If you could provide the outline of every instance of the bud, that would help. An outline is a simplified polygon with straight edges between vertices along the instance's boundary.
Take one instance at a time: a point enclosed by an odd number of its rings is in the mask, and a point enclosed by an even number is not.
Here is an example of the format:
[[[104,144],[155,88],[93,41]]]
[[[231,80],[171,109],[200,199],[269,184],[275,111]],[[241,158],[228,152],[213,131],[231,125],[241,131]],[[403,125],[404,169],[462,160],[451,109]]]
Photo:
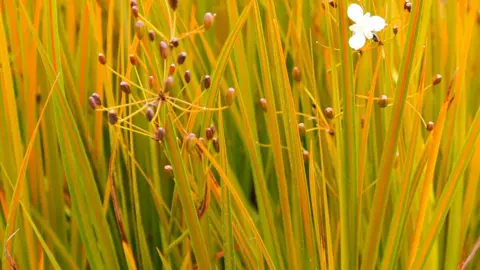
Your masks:
[[[131,7],[132,13],[136,19],[137,18],[138,18],[139,15],[138,8],[136,5]]]
[[[104,54],[100,53],[98,55],[98,59],[100,64],[105,65],[106,63],[106,56],[105,58]]]
[[[307,150],[303,150],[303,158],[305,162],[308,162],[309,160],[309,152]]]
[[[130,86],[128,82],[124,81],[123,81],[121,82],[120,83],[120,89],[126,94],[130,94],[131,92]]]
[[[115,125],[118,121],[118,115],[117,115],[115,110],[110,110],[108,113],[108,118],[109,122],[111,125]]]
[[[333,0],[329,0],[329,5],[334,8],[338,7],[337,6],[337,3]]]
[[[328,131],[327,131],[329,135],[334,136],[335,135],[335,131],[332,129],[328,129]]]
[[[181,65],[185,62],[187,55],[187,53],[186,52],[182,52],[178,55],[177,60],[177,62],[180,66]]]
[[[213,123],[212,125],[211,123],[210,128],[212,131],[214,135],[216,133],[216,129]]]
[[[179,46],[179,41],[177,37],[173,37],[170,42],[170,47],[174,47],[175,48]]]
[[[141,41],[145,35],[145,26],[143,22],[139,20],[139,21],[136,22],[135,27],[135,31],[137,35],[137,36]]]
[[[404,6],[404,10],[409,11],[407,12],[411,12],[412,5],[411,2],[407,1],[405,1]]]
[[[303,136],[301,137],[305,136],[306,132],[305,124],[303,123],[299,123],[298,128],[299,128],[299,132],[300,136]]]
[[[94,99],[96,105],[101,106],[102,104],[101,99],[98,93],[94,93],[90,96]]]
[[[88,99],[89,106],[93,109],[96,109],[97,104],[96,104],[95,100],[91,95]]]
[[[385,108],[388,104],[388,97],[385,95],[381,95],[377,103],[378,103],[378,104],[381,108]]]
[[[204,15],[204,29],[207,30],[211,27],[214,21],[214,15],[212,13],[208,12]]]
[[[433,130],[435,125],[434,122],[430,121],[429,121],[426,126],[427,131],[431,131]]]
[[[152,90],[154,83],[154,77],[153,76],[149,76],[148,82],[150,90],[151,88]]]
[[[176,65],[175,64],[171,64],[169,68],[169,75],[172,76],[174,75],[176,69]]]
[[[174,78],[170,76],[165,80],[164,87],[164,91],[166,92],[170,91],[174,84]]]
[[[329,119],[333,119],[335,115],[334,112],[333,108],[329,107],[325,108],[324,112],[325,116]]]
[[[234,88],[230,88],[227,90],[226,97],[226,102],[228,106],[231,106],[233,104],[235,96],[235,92]]]
[[[137,59],[135,55],[134,54],[130,54],[129,59],[131,64],[135,66],[137,63]]]
[[[209,89],[211,85],[211,79],[209,75],[206,75],[204,78],[204,87],[205,89]]]
[[[160,48],[160,54],[163,59],[166,59],[168,56],[168,46],[166,42],[165,41],[161,41],[159,46]]]
[[[184,78],[187,84],[191,81],[191,74],[189,70],[186,70],[184,76]]]
[[[155,112],[152,107],[148,106],[150,107],[147,107],[146,112],[146,117],[149,122],[151,122],[153,120],[155,113]]]
[[[195,138],[196,140],[196,135],[193,133],[189,133],[191,134],[188,134],[186,139],[187,141],[187,149],[190,151],[194,149],[196,145]]]
[[[293,66],[292,73],[292,77],[293,77],[295,81],[300,82],[302,77],[302,75],[300,70],[296,65],[294,68]]]
[[[267,102],[265,98],[261,98],[260,101],[260,105],[262,109],[266,112],[267,108]]]
[[[163,141],[165,136],[165,129],[163,128],[159,128],[155,131],[154,138],[157,141]]]
[[[165,173],[171,176],[173,176],[173,169],[171,165],[165,165],[164,168]]]
[[[219,141],[217,137],[215,137],[212,142],[215,152],[219,153],[220,151]]]
[[[178,7],[178,2],[180,1],[176,0],[170,0],[168,1],[171,8],[171,9],[175,11]]]
[[[214,134],[213,130],[210,128],[206,128],[205,135],[207,140],[211,140],[213,138]]]
[[[154,41],[155,39],[155,32],[153,30],[149,30],[148,32],[148,36],[150,41]]]
[[[393,32],[395,36],[398,32],[398,26],[396,25],[394,25],[392,29],[393,29]]]
[[[440,74],[436,74],[433,78],[432,80],[432,84],[434,85],[438,85],[441,81],[442,80],[442,76]]]

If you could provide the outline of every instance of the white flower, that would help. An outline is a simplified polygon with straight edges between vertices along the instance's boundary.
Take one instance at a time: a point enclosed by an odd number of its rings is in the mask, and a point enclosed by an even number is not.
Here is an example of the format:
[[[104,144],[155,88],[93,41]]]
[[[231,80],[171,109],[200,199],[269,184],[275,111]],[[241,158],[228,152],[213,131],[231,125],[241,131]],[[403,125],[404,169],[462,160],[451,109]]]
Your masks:
[[[347,12],[350,19],[356,23],[352,25],[348,28],[353,32],[353,36],[349,40],[349,44],[352,49],[357,50],[361,48],[365,45],[366,39],[372,39],[375,33],[385,28],[386,24],[384,19],[378,16],[371,16],[368,12],[364,14],[361,6],[357,4],[351,4],[348,8]]]

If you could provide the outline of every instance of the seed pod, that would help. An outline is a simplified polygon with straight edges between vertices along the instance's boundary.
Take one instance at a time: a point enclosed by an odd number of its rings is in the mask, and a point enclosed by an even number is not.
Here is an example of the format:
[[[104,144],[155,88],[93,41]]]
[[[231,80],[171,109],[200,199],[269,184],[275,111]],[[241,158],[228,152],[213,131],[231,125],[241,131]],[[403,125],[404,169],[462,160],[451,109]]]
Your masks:
[[[191,74],[189,70],[186,70],[184,76],[184,78],[187,84],[191,81]]]
[[[100,53],[98,55],[98,59],[100,64],[105,65],[106,63],[106,56],[105,58],[104,54]]]
[[[154,138],[157,141],[163,141],[165,136],[165,129],[163,128],[159,128],[155,131]]]
[[[226,97],[226,102],[228,106],[231,106],[233,104],[235,96],[235,92],[234,88],[230,88],[227,90]]]
[[[153,120],[155,113],[154,109],[153,108],[149,106],[148,108],[147,106],[146,113],[146,117],[149,122],[151,122]]]
[[[98,93],[94,93],[90,96],[94,99],[96,105],[101,106],[102,104],[100,96]]]
[[[178,2],[180,1],[176,0],[170,0],[168,1],[171,9],[175,11],[178,7]]]
[[[333,0],[329,0],[329,5],[334,8],[337,8],[337,3]]]
[[[303,158],[305,162],[308,162],[309,160],[309,152],[307,150],[303,150]]]
[[[164,168],[165,173],[171,176],[173,176],[173,169],[171,165],[165,165]]]
[[[129,59],[131,64],[135,66],[137,63],[137,59],[135,55],[134,54],[130,54]]]
[[[96,109],[97,104],[96,104],[95,100],[91,95],[88,99],[89,106],[93,109]]]
[[[187,149],[190,151],[194,149],[196,145],[195,138],[196,140],[196,135],[193,133],[189,133],[191,134],[188,134],[186,138],[187,142]]]
[[[385,95],[381,95],[377,103],[378,103],[378,104],[381,108],[385,108],[388,104],[388,97]]]
[[[360,124],[362,129],[364,128],[365,122],[365,116],[362,116],[360,120]]]
[[[136,19],[137,17],[138,19],[139,13],[138,8],[136,5],[131,7],[132,13]]]
[[[204,15],[204,29],[207,30],[211,27],[214,21],[214,15],[212,13],[208,12]]]
[[[219,141],[217,137],[213,138],[212,142],[215,152],[219,153],[220,151]]]
[[[172,76],[173,76],[176,70],[176,66],[175,64],[171,64],[169,68],[169,75]]]
[[[214,135],[216,133],[216,129],[213,123],[212,125],[211,123],[210,128],[212,131]]]
[[[407,1],[405,1],[404,6],[404,10],[408,11],[410,14],[412,6],[411,2]]]
[[[164,91],[166,92],[170,91],[174,84],[174,78],[170,76],[165,80],[164,87]]]
[[[298,125],[300,137],[301,135],[302,137],[305,136],[306,132],[305,124],[303,123],[299,123]]]
[[[135,31],[139,40],[143,39],[143,38],[145,35],[145,26],[143,22],[139,20],[138,20],[135,25]]]
[[[152,89],[154,84],[154,77],[153,76],[149,76],[148,85],[149,83],[149,88]]]
[[[435,125],[433,121],[429,121],[426,126],[427,131],[431,131],[433,130]]]
[[[328,131],[327,131],[329,135],[334,136],[335,135],[335,131],[332,129],[328,129]]]
[[[117,115],[115,110],[110,110],[108,113],[108,118],[109,122],[111,125],[115,125],[118,121],[118,115]]]
[[[394,25],[392,29],[395,36],[398,32],[398,26],[396,25]]]
[[[120,83],[120,89],[126,94],[130,94],[131,92],[130,86],[128,82],[124,81],[123,81],[121,82]]]
[[[160,54],[163,59],[166,59],[168,56],[168,46],[166,42],[165,41],[161,41],[159,46],[160,48]]]
[[[324,112],[325,116],[329,119],[333,119],[335,115],[334,112],[333,108],[329,107],[325,108]]]
[[[260,101],[260,105],[262,109],[266,112],[267,108],[267,102],[265,98],[261,98]]]
[[[177,60],[177,62],[180,66],[181,65],[185,62],[187,55],[187,53],[186,52],[182,52],[178,55]]]
[[[204,78],[203,83],[204,81],[204,87],[205,89],[209,89],[211,85],[211,79],[209,75],[206,75]]]
[[[440,74],[436,74],[433,78],[432,80],[432,84],[434,85],[438,85],[441,81],[442,80],[442,76]]]
[[[170,47],[174,47],[175,48],[179,46],[179,41],[177,37],[173,37],[170,42]]]
[[[149,39],[150,41],[154,41],[155,39],[155,32],[153,30],[149,30],[148,33]]]
[[[213,130],[210,129],[212,128],[206,128],[205,135],[207,140],[211,140],[213,138],[214,134]]]
[[[300,82],[302,77],[302,75],[300,70],[296,65],[294,68],[293,66],[292,72],[292,76],[296,82]]]

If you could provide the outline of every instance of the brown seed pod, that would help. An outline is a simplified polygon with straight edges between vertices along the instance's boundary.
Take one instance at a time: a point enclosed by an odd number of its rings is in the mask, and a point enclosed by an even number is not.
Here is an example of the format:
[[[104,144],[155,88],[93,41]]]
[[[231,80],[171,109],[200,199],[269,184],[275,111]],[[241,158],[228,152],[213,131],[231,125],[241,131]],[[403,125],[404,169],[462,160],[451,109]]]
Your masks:
[[[207,140],[211,140],[213,138],[214,134],[213,129],[212,131],[210,127],[208,128],[206,128],[205,133],[206,138]]]
[[[149,106],[148,108],[147,106],[146,113],[146,117],[149,122],[151,122],[153,120],[155,113],[154,109],[153,108]]]
[[[106,63],[106,58],[104,54],[100,53],[98,55],[98,59],[100,64],[105,65]]]
[[[396,25],[394,25],[392,29],[395,36],[398,32],[398,26]]]
[[[137,58],[134,54],[130,54],[129,59],[131,64],[135,66],[137,63]]]
[[[131,92],[130,86],[128,82],[124,81],[123,81],[121,82],[120,83],[120,89],[126,94],[130,94]]]
[[[334,8],[337,8],[337,3],[333,0],[329,0],[329,5]]]
[[[216,132],[216,128],[214,124],[212,124],[211,123],[210,128],[212,131],[214,135]]]
[[[166,59],[168,56],[168,45],[165,41],[161,41],[159,45],[160,49],[160,54],[163,59]]]
[[[108,118],[109,122],[111,125],[115,125],[118,121],[118,115],[117,115],[115,110],[110,110],[108,113]]]
[[[261,98],[260,101],[260,105],[262,109],[266,112],[267,108],[267,102],[265,98]]]
[[[160,127],[161,128],[159,128],[155,131],[154,138],[157,141],[163,141],[165,137],[165,129]]]
[[[299,123],[298,126],[300,136],[302,136],[302,137],[306,135],[306,131],[305,124],[303,123]]]
[[[305,162],[308,162],[309,160],[309,152],[307,150],[303,150],[303,158]]]
[[[102,102],[99,94],[98,93],[94,93],[90,96],[94,99],[96,105],[99,106],[103,105],[102,104]]]
[[[154,77],[153,76],[149,76],[148,82],[150,90],[151,89],[152,89],[154,85]]]
[[[136,19],[137,17],[138,19],[139,13],[138,8],[136,5],[131,7],[132,13]]]
[[[209,75],[207,75],[204,77],[203,84],[204,82],[204,87],[205,89],[209,89],[211,85],[211,79]]]
[[[328,129],[327,131],[329,135],[334,136],[335,135],[335,131],[332,129]]]
[[[407,1],[405,1],[404,6],[404,10],[408,11],[410,14],[412,6],[411,2]]]
[[[378,102],[377,102],[380,107],[383,108],[387,107],[388,103],[389,103],[388,101],[388,97],[385,95],[381,95],[379,98]]]
[[[171,176],[173,176],[173,169],[171,165],[165,165],[164,168],[165,173]]]
[[[186,70],[184,76],[185,81],[187,84],[190,83],[191,79],[191,74],[189,70]]]
[[[195,138],[196,140],[196,135],[193,133],[189,133],[191,134],[188,134],[186,138],[187,144],[187,149],[190,151],[194,149],[196,145]]]
[[[182,52],[178,55],[177,60],[177,62],[180,66],[181,65],[185,62],[187,55],[187,53],[186,52]]]
[[[155,39],[155,32],[153,30],[149,30],[148,33],[149,39],[150,41],[154,41]]]
[[[170,6],[171,9],[175,11],[178,7],[178,2],[180,1],[176,0],[169,0],[168,2]]]
[[[324,109],[324,113],[325,117],[329,119],[333,119],[335,116],[333,108],[329,107],[328,107]]]
[[[179,46],[179,41],[177,37],[173,37],[170,42],[170,47],[171,47],[175,48]]]
[[[211,27],[214,21],[214,17],[215,17],[212,13],[208,12],[204,15],[204,29],[207,30]]]
[[[433,130],[435,125],[433,121],[429,121],[426,126],[427,131],[431,131]]]
[[[176,70],[176,66],[175,64],[171,64],[169,68],[169,75],[172,76],[173,76]]]
[[[95,100],[91,95],[88,99],[88,103],[89,105],[92,109],[96,109],[97,104],[96,104]]]
[[[433,78],[432,80],[432,84],[434,85],[438,85],[441,81],[442,80],[442,76],[440,74],[436,74]]]
[[[226,97],[226,102],[228,106],[231,106],[233,104],[235,96],[235,92],[234,88],[230,88],[227,90]]]
[[[216,137],[214,138],[213,138],[212,142],[215,152],[219,153],[220,152],[220,148],[219,141],[217,137]]]
[[[302,77],[302,75],[300,70],[296,65],[294,68],[293,66],[292,72],[292,76],[296,82],[300,82]]]
[[[174,78],[170,76],[165,80],[164,87],[164,91],[167,92],[171,90],[174,84]]]
[[[135,31],[138,38],[138,39],[142,40],[145,35],[145,26],[143,22],[139,20],[138,20],[135,25]]]

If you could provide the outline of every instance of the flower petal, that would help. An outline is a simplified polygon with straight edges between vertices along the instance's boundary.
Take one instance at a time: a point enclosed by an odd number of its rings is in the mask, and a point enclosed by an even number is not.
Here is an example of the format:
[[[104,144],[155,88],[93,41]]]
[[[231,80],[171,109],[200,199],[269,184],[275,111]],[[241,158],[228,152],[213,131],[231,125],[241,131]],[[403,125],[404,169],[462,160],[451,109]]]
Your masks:
[[[357,32],[361,32],[359,24],[354,24],[350,26],[349,29],[351,31],[355,33]]]
[[[385,28],[386,24],[385,20],[381,17],[377,16],[373,16],[367,21],[368,25],[367,27],[372,31],[377,32],[382,30]]]
[[[361,6],[357,4],[351,4],[348,8],[347,12],[348,16],[352,21],[356,22],[360,21],[363,17],[363,10]]]
[[[364,36],[369,40],[373,38],[373,34],[371,29],[365,29],[363,33]]]
[[[352,49],[357,50],[361,48],[365,45],[366,39],[363,33],[355,33],[349,40],[349,45]]]

